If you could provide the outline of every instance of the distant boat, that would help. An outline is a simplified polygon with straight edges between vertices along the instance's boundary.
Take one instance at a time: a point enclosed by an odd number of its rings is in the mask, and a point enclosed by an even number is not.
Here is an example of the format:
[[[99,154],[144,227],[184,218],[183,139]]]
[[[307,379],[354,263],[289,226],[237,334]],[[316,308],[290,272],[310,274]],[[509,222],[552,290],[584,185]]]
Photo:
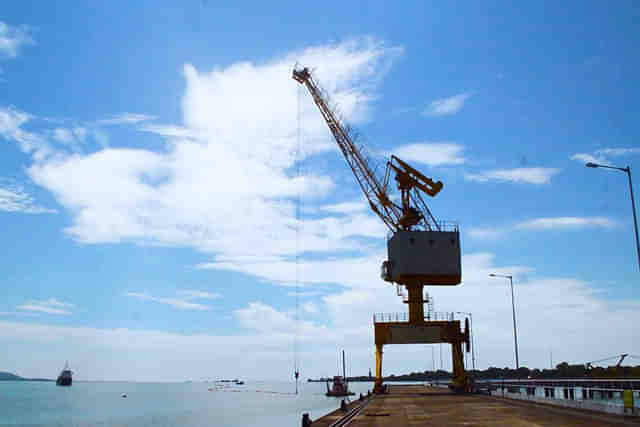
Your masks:
[[[333,384],[331,390],[329,387],[329,382],[327,379],[327,389],[326,396],[340,397],[354,395],[355,393],[349,391],[348,386],[346,375],[344,349],[342,353],[343,359],[343,376],[333,376]]]
[[[244,385],[244,382],[236,379],[235,381],[234,379],[234,383],[237,385]]]
[[[56,385],[61,386],[71,386],[72,384],[72,372],[69,368],[68,365],[68,361],[67,361],[64,368],[59,375],[56,381]]]

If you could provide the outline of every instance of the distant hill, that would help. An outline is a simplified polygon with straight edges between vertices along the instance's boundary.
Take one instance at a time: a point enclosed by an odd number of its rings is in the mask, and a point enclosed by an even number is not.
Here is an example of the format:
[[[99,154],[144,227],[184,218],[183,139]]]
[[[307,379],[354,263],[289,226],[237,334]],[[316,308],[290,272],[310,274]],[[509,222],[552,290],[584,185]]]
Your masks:
[[[8,372],[1,372],[0,370],[0,380],[11,381],[21,381],[25,379],[23,378]]]
[[[32,378],[24,378],[14,374],[8,372],[4,372],[0,371],[0,381],[53,381],[52,379]]]

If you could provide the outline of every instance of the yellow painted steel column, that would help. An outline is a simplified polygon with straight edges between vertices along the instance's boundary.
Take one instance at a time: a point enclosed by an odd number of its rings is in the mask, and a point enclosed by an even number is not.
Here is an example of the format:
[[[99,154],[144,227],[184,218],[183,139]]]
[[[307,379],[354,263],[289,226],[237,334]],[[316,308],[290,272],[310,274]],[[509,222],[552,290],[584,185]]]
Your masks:
[[[382,392],[382,366],[383,348],[383,344],[376,344],[376,378],[374,384],[374,392]]]
[[[462,342],[459,341],[451,343],[452,349],[452,354],[453,376],[452,380],[454,391],[459,392],[470,392],[470,386],[466,372],[464,368],[464,364],[462,348]]]
[[[415,324],[424,322],[424,311],[423,288],[423,284],[415,285],[406,285],[408,292],[409,319],[409,323]]]

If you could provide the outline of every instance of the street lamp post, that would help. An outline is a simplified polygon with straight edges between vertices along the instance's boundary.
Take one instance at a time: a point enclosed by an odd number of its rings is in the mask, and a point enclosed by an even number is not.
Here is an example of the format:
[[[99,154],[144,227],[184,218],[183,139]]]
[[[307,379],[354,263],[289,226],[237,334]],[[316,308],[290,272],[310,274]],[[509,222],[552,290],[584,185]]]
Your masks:
[[[457,314],[459,314],[468,315],[470,319],[470,327],[471,343],[472,361],[472,365],[474,372],[476,368],[475,365],[475,349],[474,336],[473,332],[474,330],[473,328],[472,313],[464,312],[457,312]]]
[[[516,370],[520,369],[519,368],[518,346],[517,339],[517,334],[516,319],[515,310],[514,293],[512,277],[511,275],[501,275],[492,273],[488,275],[491,277],[495,277],[508,278],[510,282],[511,289],[513,322],[514,336],[515,357],[516,365]]]
[[[604,168],[613,169],[625,172],[628,177],[630,192],[632,208],[634,223],[635,237],[637,253],[638,261],[638,265],[640,269],[640,242],[638,232],[638,227],[637,223],[636,212],[632,182],[630,167],[623,168],[617,167],[598,164],[590,162],[584,166],[592,168]]]

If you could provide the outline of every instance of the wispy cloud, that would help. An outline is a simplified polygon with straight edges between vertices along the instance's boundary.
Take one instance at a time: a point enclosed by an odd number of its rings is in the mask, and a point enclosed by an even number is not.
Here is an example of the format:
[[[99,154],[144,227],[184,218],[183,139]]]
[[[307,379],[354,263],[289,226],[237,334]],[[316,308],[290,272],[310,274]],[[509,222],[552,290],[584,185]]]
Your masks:
[[[569,231],[590,228],[597,228],[610,229],[618,226],[618,222],[610,218],[604,217],[545,217],[531,219],[514,224],[497,227],[475,227],[468,230],[467,235],[471,238],[477,240],[498,240],[516,231]]]
[[[640,148],[635,147],[631,148],[617,147],[619,148],[607,148],[599,149],[589,153],[578,153],[574,154],[569,158],[572,160],[578,161],[582,163],[586,163],[590,162],[607,165],[611,165],[610,157],[619,157],[632,155],[640,153]]]
[[[495,228],[479,227],[475,227],[468,230],[467,233],[470,238],[477,240],[497,240],[504,236],[504,231]]]
[[[201,303],[193,302],[193,300],[210,299],[208,300],[215,299],[222,297],[219,294],[195,290],[182,290],[177,292],[178,296],[174,297],[159,297],[153,296],[146,292],[128,292],[124,295],[139,299],[172,306],[179,309],[188,310],[208,311],[210,307]]]
[[[21,127],[34,118],[30,115],[13,107],[0,107],[0,137],[16,143],[22,152],[33,154],[35,161],[43,160],[51,151],[49,145],[43,137],[37,134],[26,131]]]
[[[24,25],[15,27],[11,26],[0,20],[0,54],[10,58],[15,58],[18,54],[21,48],[26,45],[34,44],[34,40],[31,36],[31,31],[30,27]]]
[[[33,312],[29,312],[11,311],[0,311],[0,315],[5,316],[16,316],[14,315],[23,316],[39,316],[39,313]]]
[[[419,142],[398,147],[392,152],[403,160],[420,163],[432,166],[438,166],[464,164],[466,160],[462,155],[464,149],[463,145],[450,142]]]
[[[316,304],[312,302],[307,302],[303,304],[302,305],[303,310],[307,313],[317,313],[319,310]]]
[[[584,163],[589,163],[589,162],[608,165],[610,161],[601,156],[596,155],[587,153],[576,153],[570,157],[570,159]]]
[[[466,92],[457,95],[432,101],[422,113],[426,116],[439,116],[456,114],[460,110],[463,108],[465,103],[473,94],[472,92]]]
[[[601,149],[597,151],[599,154],[616,157],[621,156],[636,154],[640,153],[640,148],[607,148]]]
[[[29,301],[24,304],[17,307],[17,309],[21,310],[51,314],[69,315],[71,313],[70,309],[75,306],[73,304],[67,303],[54,298],[50,298],[46,300],[33,300]]]
[[[466,173],[465,177],[467,180],[479,182],[497,181],[518,183],[541,184],[546,184],[550,182],[552,176],[560,171],[560,169],[553,168],[533,167],[531,168],[497,169],[490,170],[479,173]]]
[[[322,206],[320,209],[326,212],[342,214],[351,214],[366,211],[368,208],[367,204],[363,201],[357,202],[345,202],[329,205]]]
[[[299,297],[310,297],[319,296],[325,294],[325,292],[315,291],[302,291],[298,292],[288,292],[287,295],[291,297],[293,297],[297,295]]]
[[[68,128],[60,127],[56,128],[52,131],[52,135],[54,140],[62,144],[67,144],[80,143],[84,142],[87,137],[89,133],[87,128],[82,126],[75,126],[77,127]]]
[[[182,126],[173,125],[169,125],[153,124],[147,123],[142,125],[137,129],[140,131],[152,133],[166,137],[183,137],[187,138],[196,137],[193,131],[189,129]]]
[[[145,114],[124,112],[107,119],[103,119],[96,121],[97,124],[102,125],[113,125],[130,124],[134,124],[146,121],[154,120],[155,116]]]
[[[549,218],[539,218],[522,222],[516,225],[516,228],[520,229],[539,230],[564,230],[588,228],[612,228],[616,226],[618,222],[605,217],[551,217]]]
[[[178,292],[179,294],[183,295],[185,299],[209,299],[211,300],[221,298],[221,294],[196,290],[183,290]]]
[[[37,205],[32,196],[25,191],[20,185],[14,184],[4,184],[0,181],[0,211],[13,212],[19,212],[31,214],[54,213],[58,212],[54,209],[45,208]]]

